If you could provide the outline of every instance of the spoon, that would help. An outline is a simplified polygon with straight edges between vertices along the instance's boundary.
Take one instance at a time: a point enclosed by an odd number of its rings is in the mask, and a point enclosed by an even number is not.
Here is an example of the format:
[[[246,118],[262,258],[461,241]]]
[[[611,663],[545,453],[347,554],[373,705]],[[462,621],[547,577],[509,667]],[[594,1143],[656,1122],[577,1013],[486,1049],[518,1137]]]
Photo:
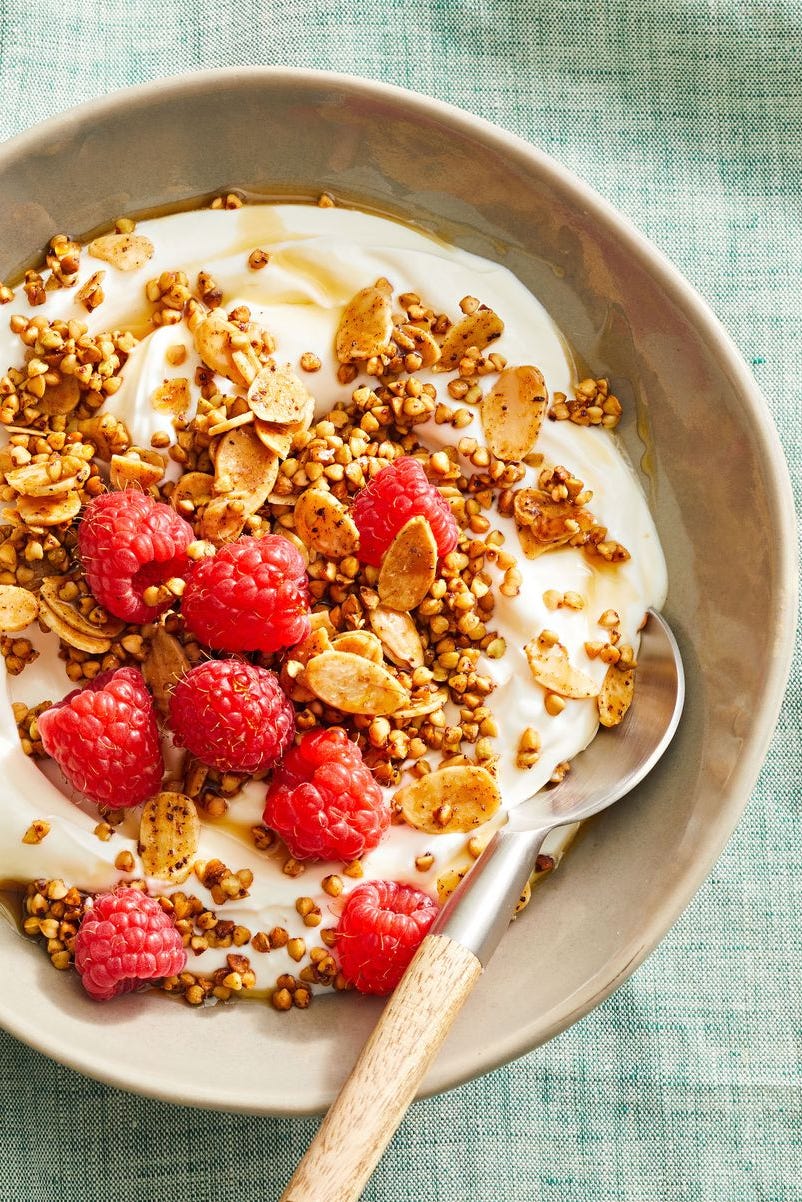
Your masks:
[[[279,1202],[355,1202],[415,1095],[418,1086],[465,1001],[499,943],[522,890],[534,870],[536,859],[545,838],[552,829],[590,817],[628,793],[643,779],[664,753],[677,728],[684,701],[684,672],[675,638],[663,618],[651,609],[639,646],[636,697],[620,726],[600,733],[571,764],[571,771],[560,785],[542,790],[510,812],[508,823],[497,832],[478,861],[447,901],[415,955]]]

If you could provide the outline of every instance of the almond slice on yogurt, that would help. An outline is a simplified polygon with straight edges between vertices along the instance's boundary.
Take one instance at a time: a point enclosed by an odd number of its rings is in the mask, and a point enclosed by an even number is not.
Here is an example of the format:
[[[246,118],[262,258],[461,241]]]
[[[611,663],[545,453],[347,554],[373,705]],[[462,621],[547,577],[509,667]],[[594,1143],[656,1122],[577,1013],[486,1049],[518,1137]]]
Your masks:
[[[24,629],[38,617],[39,607],[35,595],[25,588],[12,585],[1,585],[0,590],[0,631],[4,633],[16,633]]]
[[[535,366],[519,366],[504,369],[493,386],[480,402],[480,415],[488,449],[498,458],[507,462],[520,462],[533,450],[548,405],[548,392],[542,372]]]
[[[88,243],[87,251],[90,256],[105,262],[123,272],[134,271],[144,266],[154,254],[154,245],[145,235],[130,233],[106,234]]]
[[[497,313],[489,308],[479,308],[450,327],[441,345],[441,356],[433,366],[435,371],[440,372],[456,370],[469,348],[475,348],[481,352],[504,332],[504,323]]]
[[[311,398],[309,392],[289,364],[279,364],[272,360],[260,368],[248,389],[247,402],[255,417],[265,422],[283,425],[299,423],[309,411]]]
[[[393,330],[392,303],[392,290],[387,280],[381,278],[373,285],[362,289],[349,301],[344,310],[336,334],[335,347],[338,360],[342,364],[365,361],[386,352],[391,341]]]
[[[601,688],[593,679],[570,663],[566,648],[547,631],[543,631],[538,637],[531,640],[524,648],[531,672],[536,682],[548,691],[568,699],[587,699],[597,697]]]
[[[494,816],[501,803],[500,791],[494,778],[486,769],[473,765],[448,765],[422,777],[397,791],[392,801],[409,825],[419,830],[434,834],[471,832]]]
[[[311,488],[303,492],[296,502],[294,512],[296,532],[307,547],[318,552],[331,559],[339,559],[355,554],[359,545],[359,532],[353,519],[343,504],[328,491],[318,488]]]
[[[194,858],[200,842],[200,821],[195,803],[183,794],[167,791],[158,794],[144,804],[140,819],[138,850],[145,875],[179,885],[192,873]]]

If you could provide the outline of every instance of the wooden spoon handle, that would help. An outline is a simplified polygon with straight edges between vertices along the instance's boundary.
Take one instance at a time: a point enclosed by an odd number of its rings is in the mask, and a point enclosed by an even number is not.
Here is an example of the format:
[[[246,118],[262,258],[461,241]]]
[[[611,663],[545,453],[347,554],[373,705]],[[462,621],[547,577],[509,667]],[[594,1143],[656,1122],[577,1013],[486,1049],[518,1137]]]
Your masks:
[[[417,1087],[483,969],[475,954],[445,935],[431,934],[425,938],[362,1051],[355,1066],[283,1194],[279,1202],[355,1202],[414,1097]]]

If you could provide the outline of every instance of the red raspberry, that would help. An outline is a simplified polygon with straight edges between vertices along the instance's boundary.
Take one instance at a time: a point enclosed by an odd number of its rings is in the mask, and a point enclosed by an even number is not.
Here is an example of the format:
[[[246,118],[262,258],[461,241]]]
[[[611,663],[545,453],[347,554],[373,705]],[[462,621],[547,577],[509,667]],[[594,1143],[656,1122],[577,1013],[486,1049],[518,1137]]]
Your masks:
[[[380,567],[381,560],[399,530],[413,517],[421,515],[427,519],[432,529],[441,558],[453,550],[458,541],[458,527],[447,501],[427,479],[419,460],[402,456],[381,470],[356,496],[350,513],[360,532],[359,559],[365,563]]]
[[[101,673],[82,689],[74,690],[61,701],[42,713],[38,720],[38,730],[44,749],[57,763],[70,784],[97,804],[117,809],[141,804],[160,789],[164,767],[153,702],[141,673],[131,666]]]
[[[78,547],[91,593],[109,613],[125,621],[143,624],[152,620],[169,607],[171,601],[154,607],[144,604],[143,593],[148,587],[161,584],[172,577],[184,576],[189,563],[185,550],[194,537],[192,527],[170,507],[137,490],[130,489],[98,495],[86,505],[78,534]]]
[[[114,892],[97,895],[85,913],[75,938],[75,964],[87,992],[97,1000],[106,1000],[133,989],[142,983],[178,974],[185,968],[186,956],[181,937],[172,920],[157,900],[135,889],[120,888]]]
[[[339,726],[307,732],[297,745],[291,748],[276,771],[268,791],[263,821],[284,839],[293,857],[300,860],[310,858],[352,860],[377,846],[390,824],[390,809],[382,791],[364,762],[359,748]]]
[[[431,897],[412,886],[393,881],[373,880],[358,886],[349,896],[337,928],[337,950],[343,974],[361,993],[385,995],[395,988],[436,916],[438,907]]]
[[[170,723],[179,745],[185,747],[202,762],[223,771],[258,773],[266,770],[282,755],[295,733],[295,715],[293,706],[282,690],[275,673],[238,660],[210,660],[195,667],[177,682],[170,697]]]
[[[310,630],[308,581],[302,556],[288,539],[274,534],[259,538],[246,536],[224,546],[212,557],[198,561],[187,582],[182,601],[182,613],[189,630],[204,643],[218,650],[271,652],[294,645],[306,638]]]

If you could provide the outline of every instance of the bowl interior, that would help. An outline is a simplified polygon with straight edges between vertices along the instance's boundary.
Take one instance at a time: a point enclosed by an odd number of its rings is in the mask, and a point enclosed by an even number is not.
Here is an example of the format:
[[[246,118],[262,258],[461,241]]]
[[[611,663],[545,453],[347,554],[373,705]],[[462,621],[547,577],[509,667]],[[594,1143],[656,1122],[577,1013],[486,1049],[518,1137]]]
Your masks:
[[[257,196],[311,199],[328,190],[341,202],[395,215],[509,267],[542,300],[579,355],[596,373],[609,374],[626,411],[620,432],[649,496],[669,565],[668,616],[682,647],[689,687],[686,712],[674,744],[659,767],[633,795],[586,826],[567,859],[508,934],[426,1081],[427,1092],[445,1088],[525,1051],[580,1017],[633,970],[681,911],[718,854],[749,794],[774,725],[790,658],[795,582],[790,485],[768,412],[727,338],[692,291],[640,237],[576,179],[526,145],[454,109],[380,85],[315,73],[253,71],[203,74],[137,89],[66,115],[0,148],[0,278],[9,278],[58,231],[83,234],[123,214],[171,209],[235,186]],[[21,1038],[89,1074],[172,1100],[261,1112],[298,1113],[322,1109],[341,1083],[379,1011],[376,1001],[354,997],[323,999],[306,1012],[281,1015],[256,1002],[193,1013],[167,999],[121,998],[99,1016],[74,979],[55,974],[40,951],[0,922],[0,945],[14,963],[0,1000],[0,1021]]]

